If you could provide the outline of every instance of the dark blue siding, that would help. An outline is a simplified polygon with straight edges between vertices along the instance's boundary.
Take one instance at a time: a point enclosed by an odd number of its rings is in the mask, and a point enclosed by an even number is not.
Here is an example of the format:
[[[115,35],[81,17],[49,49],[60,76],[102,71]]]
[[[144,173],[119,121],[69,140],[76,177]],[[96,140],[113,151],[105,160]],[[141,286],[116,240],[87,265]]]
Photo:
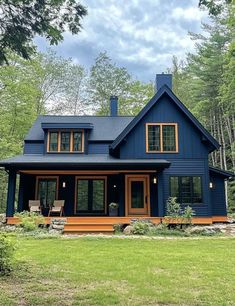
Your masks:
[[[223,177],[213,174],[211,174],[210,178],[210,182],[212,182],[213,186],[212,190],[211,188],[210,191],[211,200],[212,210],[212,214],[215,216],[225,216],[227,215],[226,204],[225,192],[224,179]]]
[[[39,143],[34,143],[26,142],[24,146],[24,154],[44,154],[44,144],[43,142]]]
[[[163,96],[143,118],[131,132],[127,135],[126,140],[120,147],[120,158],[155,158],[166,159],[171,162],[171,166],[169,168],[158,174],[158,191],[156,196],[157,200],[157,210],[156,210],[153,198],[155,197],[155,191],[151,189],[151,205],[152,215],[164,216],[165,212],[165,206],[167,199],[169,196],[169,176],[174,175],[180,175],[201,176],[202,178],[203,204],[192,206],[198,216],[211,216],[211,210],[209,188],[208,149],[206,145],[201,142],[201,136],[197,129],[192,124],[171,100],[168,96]],[[145,124],[150,122],[169,123],[178,123],[179,153],[146,153],[146,131]]]
[[[103,143],[88,143],[88,154],[108,154],[109,152],[109,148],[110,142],[105,142]],[[24,154],[44,154],[44,152],[45,146],[43,142],[39,143],[35,143],[27,142],[24,147]],[[86,146],[87,148],[87,145]]]
[[[88,154],[108,154],[109,152],[109,144],[111,143],[89,143],[88,146]]]
[[[176,175],[183,176],[181,175],[190,176],[202,176],[202,184],[203,204],[193,205],[192,206],[197,216],[211,216],[210,196],[209,191],[209,176],[208,171],[207,160],[201,159],[203,160],[179,160],[175,159],[170,161],[172,162],[171,167],[163,171],[163,186],[159,186],[159,188],[163,188],[163,211],[159,212],[161,217],[161,213],[165,213],[165,206],[167,200],[170,195],[169,184],[169,177],[172,176],[178,176]]]
[[[109,203],[114,202],[119,203],[119,215],[124,217],[125,213],[125,183],[124,174],[118,175],[107,175],[107,213]],[[66,216],[74,216],[75,200],[75,175],[59,175],[59,188],[58,199],[62,199],[65,200],[65,205],[64,210]],[[36,176],[30,175],[20,175],[22,176],[21,180],[20,193],[21,194],[19,199],[18,208],[20,210],[28,210],[28,204],[29,200],[35,199],[36,192]],[[9,214],[13,214],[12,210],[13,208],[9,205]],[[67,183],[64,189],[63,187],[63,182]],[[116,187],[115,189],[114,184]]]
[[[137,125],[129,134],[126,138],[126,142],[121,145],[120,150],[120,158],[164,158],[169,159],[174,158],[207,158],[208,154],[208,149],[206,145],[201,142],[201,136],[199,132],[178,108],[170,99],[170,98],[164,95],[143,118]],[[145,123],[152,123],[150,122],[169,123],[178,123],[179,145],[179,153],[175,154],[175,153],[160,154],[152,153],[146,153],[146,136]]]

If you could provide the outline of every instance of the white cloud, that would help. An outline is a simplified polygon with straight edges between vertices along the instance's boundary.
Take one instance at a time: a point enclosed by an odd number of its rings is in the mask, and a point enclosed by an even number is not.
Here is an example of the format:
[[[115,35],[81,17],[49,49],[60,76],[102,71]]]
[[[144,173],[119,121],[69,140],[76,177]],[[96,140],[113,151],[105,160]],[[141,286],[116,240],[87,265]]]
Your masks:
[[[172,10],[172,14],[171,14],[174,19],[178,19],[182,18],[186,20],[192,21],[195,20],[199,21],[204,17],[206,16],[206,12],[204,11],[199,10],[197,7],[193,6],[188,8],[177,7]]]
[[[186,52],[192,52],[194,49],[194,43],[187,34],[189,30],[199,32],[201,19],[205,17],[205,13],[198,9],[198,0],[170,0],[166,1],[154,0],[118,0],[82,0],[88,9],[88,14],[82,22],[83,26],[82,32],[75,36],[65,32],[64,38],[64,42],[55,48],[60,55],[70,57],[87,67],[92,64],[99,52],[106,50],[111,58],[118,64],[127,68],[131,73],[144,80],[154,79],[154,73],[161,72],[171,65],[171,60],[173,55],[184,58]]]

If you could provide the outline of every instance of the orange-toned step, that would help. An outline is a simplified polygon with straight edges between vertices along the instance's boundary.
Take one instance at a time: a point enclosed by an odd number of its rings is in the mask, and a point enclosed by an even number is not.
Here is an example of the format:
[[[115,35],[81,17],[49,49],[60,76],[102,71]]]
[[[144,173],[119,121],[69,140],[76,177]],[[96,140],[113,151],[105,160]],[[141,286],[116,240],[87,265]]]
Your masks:
[[[84,230],[90,229],[88,230],[97,230],[102,229],[109,230],[113,230],[113,225],[111,224],[107,224],[103,223],[99,224],[87,223],[69,223],[64,225],[64,230],[71,230],[75,229]]]

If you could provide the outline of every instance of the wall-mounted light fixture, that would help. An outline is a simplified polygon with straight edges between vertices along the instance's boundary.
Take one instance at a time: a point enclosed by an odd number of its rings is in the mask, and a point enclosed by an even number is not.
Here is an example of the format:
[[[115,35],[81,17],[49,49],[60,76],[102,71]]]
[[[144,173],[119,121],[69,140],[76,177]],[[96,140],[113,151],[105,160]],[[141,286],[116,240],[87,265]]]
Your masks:
[[[153,184],[157,184],[157,177],[154,177],[153,180]]]
[[[212,189],[214,187],[212,182],[209,183],[209,188]]]
[[[66,182],[63,182],[62,185],[63,188],[67,187],[66,186]]]
[[[113,184],[113,188],[116,188],[118,186],[114,185]]]

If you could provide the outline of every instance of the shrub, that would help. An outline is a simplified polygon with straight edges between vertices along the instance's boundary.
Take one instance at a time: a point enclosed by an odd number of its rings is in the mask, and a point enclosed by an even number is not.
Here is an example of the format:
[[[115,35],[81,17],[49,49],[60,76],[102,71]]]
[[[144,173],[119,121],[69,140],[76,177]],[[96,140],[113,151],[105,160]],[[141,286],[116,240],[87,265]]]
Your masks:
[[[179,203],[177,203],[177,198],[175,197],[169,197],[167,201],[166,210],[167,215],[164,218],[164,222],[167,223],[180,223],[178,224],[187,223],[191,223],[192,216],[195,215],[194,211],[191,206],[186,206],[182,211],[182,209]]]
[[[115,224],[113,225],[114,231],[116,234],[124,232],[123,231],[123,229],[124,225],[122,224]]]
[[[119,205],[120,204],[112,202],[109,204],[109,208],[114,209],[118,209]]]
[[[166,212],[167,216],[174,218],[178,218],[181,214],[181,208],[179,203],[177,203],[177,198],[175,197],[169,197],[167,201],[166,208]]]
[[[186,206],[183,211],[182,217],[191,221],[192,218],[195,213],[193,209],[191,208],[193,207],[187,206]]]
[[[181,229],[177,228],[171,229],[168,228],[167,224],[160,224],[151,228],[148,234],[151,236],[170,236],[185,237],[190,236],[190,234]]]
[[[24,231],[35,231],[38,227],[40,224],[44,224],[45,222],[44,218],[42,215],[35,213],[31,213],[27,211],[23,211],[23,212],[15,214],[16,217],[19,217],[20,223],[20,225],[18,225],[24,229]]]
[[[143,235],[147,234],[152,226],[152,223],[142,220],[137,220],[139,221],[134,221],[132,225],[133,227],[133,234],[139,235]]]
[[[13,243],[10,239],[8,234],[4,233],[0,233],[0,274],[2,275],[6,275],[10,273],[12,269],[13,254],[14,248]]]

